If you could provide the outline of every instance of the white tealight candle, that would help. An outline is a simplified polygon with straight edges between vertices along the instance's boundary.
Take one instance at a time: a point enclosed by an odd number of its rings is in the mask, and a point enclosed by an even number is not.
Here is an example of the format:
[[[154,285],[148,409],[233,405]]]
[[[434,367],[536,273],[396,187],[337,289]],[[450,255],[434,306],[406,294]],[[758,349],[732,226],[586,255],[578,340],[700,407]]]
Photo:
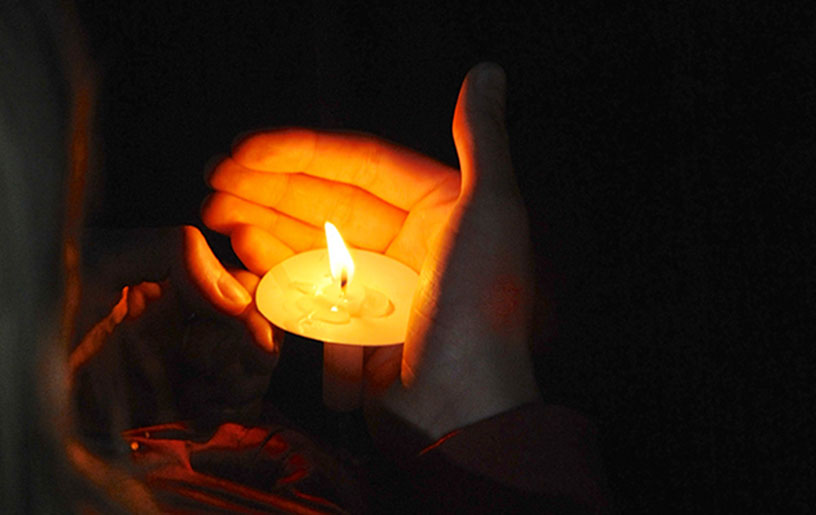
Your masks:
[[[323,398],[326,406],[339,411],[352,410],[359,406],[362,380],[363,346],[380,346],[398,344],[404,342],[411,303],[418,277],[411,268],[389,257],[373,252],[346,248],[334,226],[326,222],[328,249],[318,249],[295,255],[272,268],[261,280],[256,290],[256,303],[259,310],[271,323],[289,332],[324,342]]]

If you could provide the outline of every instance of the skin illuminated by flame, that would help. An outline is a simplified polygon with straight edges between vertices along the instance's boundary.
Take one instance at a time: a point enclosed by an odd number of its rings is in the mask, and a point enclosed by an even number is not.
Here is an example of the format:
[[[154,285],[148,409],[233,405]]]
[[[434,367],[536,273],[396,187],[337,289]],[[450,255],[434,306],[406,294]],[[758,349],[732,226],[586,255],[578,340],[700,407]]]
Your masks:
[[[354,273],[354,263],[342,237],[339,232],[333,224],[327,221],[324,225],[328,250],[332,278],[340,281],[342,290],[352,281]]]

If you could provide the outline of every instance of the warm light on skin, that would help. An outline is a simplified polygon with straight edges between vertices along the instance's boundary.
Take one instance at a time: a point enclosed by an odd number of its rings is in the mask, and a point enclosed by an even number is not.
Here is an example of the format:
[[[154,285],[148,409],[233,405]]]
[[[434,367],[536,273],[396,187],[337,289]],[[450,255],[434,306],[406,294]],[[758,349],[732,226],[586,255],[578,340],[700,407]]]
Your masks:
[[[329,222],[325,222],[324,226],[325,228],[331,274],[334,279],[340,281],[341,288],[344,290],[352,281],[354,274],[354,263],[342,237],[334,225]]]
[[[363,135],[287,128],[258,133],[243,140],[233,151],[233,156],[222,161],[208,177],[209,183],[216,191],[202,207],[203,220],[209,228],[230,235],[235,252],[249,270],[261,276],[277,264],[293,255],[324,246],[320,226],[335,217],[336,206],[351,206],[343,221],[343,239],[355,247],[381,253],[400,261],[418,272],[423,264],[429,247],[429,236],[435,234],[445,224],[460,193],[460,175],[458,171],[425,156],[383,140]]]

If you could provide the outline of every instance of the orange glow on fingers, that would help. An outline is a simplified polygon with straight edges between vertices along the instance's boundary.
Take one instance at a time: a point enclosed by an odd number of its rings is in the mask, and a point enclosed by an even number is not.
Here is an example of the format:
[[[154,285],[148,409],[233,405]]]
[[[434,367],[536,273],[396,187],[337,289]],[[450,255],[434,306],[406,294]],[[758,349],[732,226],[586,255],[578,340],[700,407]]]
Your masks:
[[[249,168],[266,171],[283,172],[296,172],[304,170],[312,159],[317,141],[317,132],[312,130],[299,128],[284,128],[276,130],[260,132],[250,135],[234,146],[232,154],[236,161]]]
[[[145,310],[147,303],[143,294],[137,287],[133,287],[128,290],[127,299],[128,312],[127,317],[130,319],[134,319],[140,316]]]
[[[297,128],[286,128],[256,133],[241,141],[233,150],[233,159],[244,167],[260,171],[284,173],[301,173],[359,187],[400,209],[407,210],[448,179],[458,177],[457,171],[417,152],[376,137],[346,132],[317,131]]]
[[[243,264],[255,274],[260,275],[264,274],[275,265],[294,254],[293,250],[273,235],[258,227],[250,225],[240,225],[234,230],[230,236],[232,248]]]
[[[260,279],[259,276],[247,270],[230,268],[228,271],[250,294],[254,294]]]
[[[258,205],[227,193],[216,193],[207,198],[202,209],[202,219],[208,227],[221,233],[229,235],[241,225],[252,225],[263,229],[277,238],[296,252],[301,252],[322,246],[324,239],[323,230],[292,218],[273,209]]]
[[[279,204],[289,188],[290,178],[295,177],[295,174],[265,172],[246,168],[231,158],[226,158],[214,169],[208,180],[209,185],[215,190],[229,193],[264,206],[274,207]]]

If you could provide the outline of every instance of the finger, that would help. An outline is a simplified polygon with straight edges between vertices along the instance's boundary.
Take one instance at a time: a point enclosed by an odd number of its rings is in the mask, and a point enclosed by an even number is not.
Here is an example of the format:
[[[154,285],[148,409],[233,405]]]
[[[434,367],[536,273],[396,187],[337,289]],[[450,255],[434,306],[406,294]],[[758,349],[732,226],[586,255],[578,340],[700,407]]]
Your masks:
[[[240,225],[235,228],[230,235],[231,245],[236,254],[244,265],[255,274],[260,276],[264,274],[277,264],[291,256],[295,253],[290,247],[274,236],[261,228],[251,225]]]
[[[142,293],[137,288],[133,287],[128,289],[127,298],[127,319],[133,319],[138,318],[144,311],[146,307],[146,302]]]
[[[241,284],[227,272],[215,256],[200,231],[192,226],[183,226],[182,230],[183,234],[183,256],[188,277],[205,299],[218,309],[230,315],[237,315],[243,312],[252,299],[249,294]]]
[[[150,282],[146,281],[138,285],[138,287],[143,293],[146,299],[150,301],[158,299],[162,293],[162,287],[159,283],[155,282]]]
[[[278,344],[280,338],[276,338],[275,329],[258,311],[253,300],[240,316],[252,336],[254,341],[264,350],[268,352],[279,352]],[[254,294],[260,279],[258,276],[250,272],[242,270],[230,270],[230,272],[235,278],[254,298]]]
[[[403,344],[375,348],[366,361],[364,370],[366,393],[369,395],[377,395],[383,392],[399,377],[401,365]]]
[[[252,336],[254,341],[264,350],[271,353],[275,353],[279,351],[275,336],[275,329],[254,307],[246,310],[241,316],[242,320]]]
[[[113,330],[127,315],[128,309],[127,302],[127,298],[129,291],[129,287],[125,286],[121,291],[119,300],[108,315],[94,325],[87,333],[83,333],[82,339],[75,349],[69,354],[68,363],[69,381],[73,382],[81,368],[103,348]]]
[[[290,173],[298,172],[359,187],[403,210],[410,210],[416,203],[442,183],[459,176],[455,170],[418,153],[386,141],[369,136],[350,133],[336,133],[296,128],[288,128],[258,133],[243,140],[233,150],[233,160],[246,167],[257,171]]]
[[[254,225],[263,229],[273,235],[287,246],[296,252],[300,252],[325,246],[325,236],[323,230],[309,225],[269,208],[249,202],[229,194],[216,192],[208,197],[203,204],[201,213],[202,219],[207,226],[216,231],[229,235],[238,227],[242,225]]]
[[[301,173],[272,173],[253,170],[242,166],[231,158],[226,158],[215,168],[209,179],[210,186],[219,191],[226,192],[254,203],[268,207],[316,227],[322,227],[325,221],[332,221],[349,242],[371,248],[383,249],[396,236],[406,216],[406,212],[392,205],[363,189],[343,183],[319,178]]]
[[[505,103],[506,81],[504,72],[498,65],[491,63],[482,63],[470,70],[462,85],[455,109],[452,129],[462,174],[462,193],[466,196],[483,193],[497,194],[514,193],[517,189],[513,175],[507,135],[505,127]]]
[[[257,286],[260,281],[260,277],[252,272],[246,270],[231,268],[228,271],[244,288],[251,296],[254,296]]]
[[[146,281],[128,288],[127,297],[128,318],[132,319],[137,318],[142,314],[150,302],[157,299],[161,296],[161,287],[158,283]]]
[[[447,192],[439,190],[420,203],[425,204],[428,199],[427,205],[412,211],[407,217],[399,234],[389,246],[385,254],[402,262],[418,272],[424,261],[431,243],[444,225],[459,194],[458,184],[456,190]]]

